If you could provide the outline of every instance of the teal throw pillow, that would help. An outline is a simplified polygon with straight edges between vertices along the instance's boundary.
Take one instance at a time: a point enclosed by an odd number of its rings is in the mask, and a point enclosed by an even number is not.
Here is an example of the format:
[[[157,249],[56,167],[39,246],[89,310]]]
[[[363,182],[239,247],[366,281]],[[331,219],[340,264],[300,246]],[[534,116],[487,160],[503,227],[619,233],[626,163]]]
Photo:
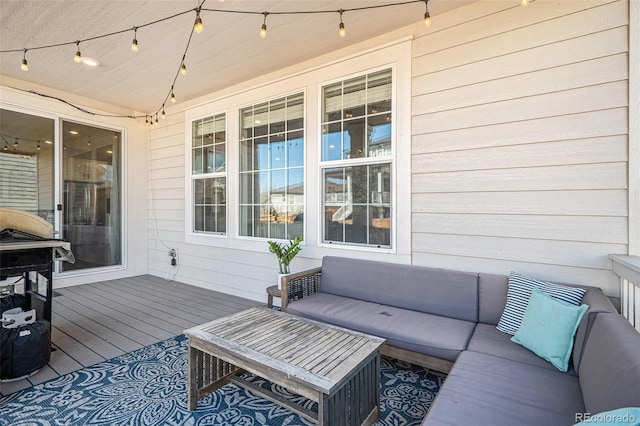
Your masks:
[[[568,370],[569,359],[572,351],[575,334],[581,320],[588,308],[588,305],[576,306],[551,297],[537,288],[533,288],[532,293],[520,327],[511,340],[523,346],[549,362],[563,372]]]
[[[573,426],[601,425],[614,426],[640,426],[640,407],[626,407],[596,414],[591,414],[583,413],[580,417],[585,419]],[[580,418],[575,419],[580,421]]]

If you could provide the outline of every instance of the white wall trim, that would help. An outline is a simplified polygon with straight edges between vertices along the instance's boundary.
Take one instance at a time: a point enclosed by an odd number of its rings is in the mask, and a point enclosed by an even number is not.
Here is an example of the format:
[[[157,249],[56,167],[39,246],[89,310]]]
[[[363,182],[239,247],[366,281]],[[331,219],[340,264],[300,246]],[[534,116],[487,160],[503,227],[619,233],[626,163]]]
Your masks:
[[[628,110],[629,124],[629,160],[628,164],[629,194],[629,255],[640,255],[640,1],[629,1],[629,106]]]

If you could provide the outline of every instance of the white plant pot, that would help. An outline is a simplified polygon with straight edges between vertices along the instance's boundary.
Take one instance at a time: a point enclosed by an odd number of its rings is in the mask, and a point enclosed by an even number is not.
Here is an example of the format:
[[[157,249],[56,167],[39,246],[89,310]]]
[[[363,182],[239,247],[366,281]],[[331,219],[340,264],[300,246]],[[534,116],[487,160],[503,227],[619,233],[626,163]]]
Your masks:
[[[278,273],[277,280],[278,289],[281,290],[281,281],[282,277],[284,277],[290,275],[290,273],[286,274],[284,274]]]

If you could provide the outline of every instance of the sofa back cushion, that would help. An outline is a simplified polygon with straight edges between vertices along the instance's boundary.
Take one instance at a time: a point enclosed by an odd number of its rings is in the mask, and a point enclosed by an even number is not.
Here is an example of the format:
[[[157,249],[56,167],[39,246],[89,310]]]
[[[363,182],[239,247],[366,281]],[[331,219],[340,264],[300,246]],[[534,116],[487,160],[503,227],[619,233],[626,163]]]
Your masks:
[[[508,288],[508,276],[483,273],[479,273],[479,322],[488,324],[497,325],[503,312],[504,308],[506,304]]]
[[[320,291],[323,292],[416,311],[476,322],[478,317],[478,274],[473,273],[372,261],[327,256],[323,258]]]
[[[624,407],[640,406],[640,334],[629,323],[625,318],[617,314],[609,313],[597,313],[584,348],[584,352],[579,370],[579,379],[587,413],[598,413]]]

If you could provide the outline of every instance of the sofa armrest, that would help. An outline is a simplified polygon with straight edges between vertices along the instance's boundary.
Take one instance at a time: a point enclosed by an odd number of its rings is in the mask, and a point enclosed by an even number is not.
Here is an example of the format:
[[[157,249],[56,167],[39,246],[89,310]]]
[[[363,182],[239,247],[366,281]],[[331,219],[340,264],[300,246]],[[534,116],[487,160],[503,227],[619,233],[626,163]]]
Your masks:
[[[281,286],[281,295],[282,311],[286,312],[287,306],[290,301],[298,300],[311,295],[319,291],[320,283],[321,267],[311,269],[295,273],[282,277]]]

